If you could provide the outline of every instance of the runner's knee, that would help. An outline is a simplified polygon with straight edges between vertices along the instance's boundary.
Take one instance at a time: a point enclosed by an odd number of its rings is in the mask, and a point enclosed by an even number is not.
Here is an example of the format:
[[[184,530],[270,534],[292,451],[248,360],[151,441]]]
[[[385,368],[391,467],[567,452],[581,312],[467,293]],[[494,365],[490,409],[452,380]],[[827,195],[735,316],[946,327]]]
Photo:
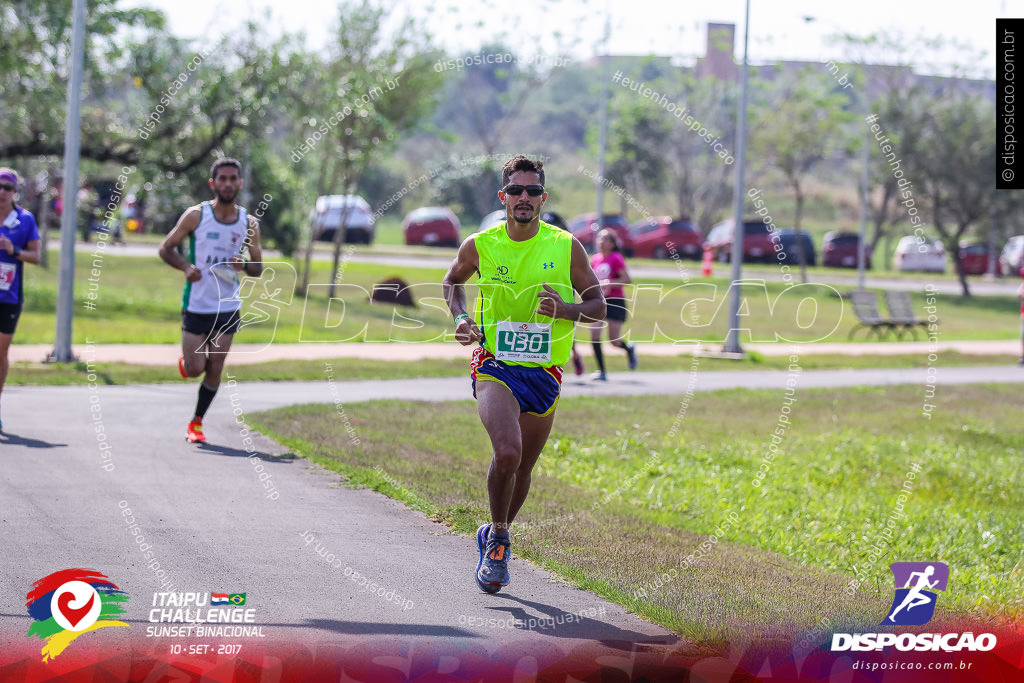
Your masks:
[[[518,470],[521,462],[521,450],[515,446],[509,444],[494,447],[494,464],[497,469],[504,474],[510,474]]]
[[[203,373],[206,365],[206,360],[205,355],[201,354],[184,355],[184,367],[186,374],[190,377],[196,377]]]

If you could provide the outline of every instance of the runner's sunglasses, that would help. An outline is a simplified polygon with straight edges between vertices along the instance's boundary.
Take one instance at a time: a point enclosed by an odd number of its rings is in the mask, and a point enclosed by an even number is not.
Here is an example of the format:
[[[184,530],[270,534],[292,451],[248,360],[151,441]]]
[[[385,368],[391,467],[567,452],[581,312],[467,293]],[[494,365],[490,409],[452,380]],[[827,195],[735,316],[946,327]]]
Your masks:
[[[525,189],[528,196],[535,197],[542,195],[544,192],[544,185],[508,185],[503,190],[504,193],[509,196],[516,197],[520,196]]]

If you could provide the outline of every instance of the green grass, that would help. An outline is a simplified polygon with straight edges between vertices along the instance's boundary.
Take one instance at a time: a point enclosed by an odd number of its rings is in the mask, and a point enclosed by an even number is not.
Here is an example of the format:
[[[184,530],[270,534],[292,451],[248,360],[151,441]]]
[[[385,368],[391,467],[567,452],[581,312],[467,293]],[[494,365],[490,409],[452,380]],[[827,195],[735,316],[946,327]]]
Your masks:
[[[239,341],[260,343],[392,341],[413,342],[451,340],[452,325],[440,286],[444,268],[414,268],[347,262],[333,300],[326,297],[331,263],[315,262],[307,296],[295,296],[296,272],[290,261],[270,265],[261,280],[245,279],[243,311],[255,322],[241,330]],[[73,339],[74,343],[178,343],[180,334],[180,311],[183,280],[181,273],[166,266],[154,255],[152,259],[107,254],[94,270],[91,254],[77,254]],[[666,342],[696,340],[721,343],[728,327],[729,282],[723,278],[684,284],[677,280],[638,279],[631,306],[630,340]],[[816,284],[786,289],[782,283],[745,286],[741,322],[740,342],[786,339],[807,342],[817,340],[844,341],[856,322],[849,306],[840,298],[838,288]],[[940,294],[936,302],[940,339],[1017,339],[1018,304],[1013,297],[977,297],[968,299]],[[54,338],[58,267],[27,269],[26,303],[17,335],[18,343],[50,343]],[[368,302],[369,294],[378,282],[399,276],[410,286],[418,306],[412,309]],[[924,297],[914,294],[915,310],[924,315]],[[468,286],[467,295],[475,297],[475,286]]]
[[[779,418],[782,401],[779,392],[737,390],[695,395],[687,402],[639,397],[562,399],[549,445],[534,475],[531,495],[514,531],[515,552],[705,645],[740,635],[792,633],[828,617],[838,629],[878,623],[892,597],[889,562],[937,560],[949,563],[952,578],[940,604],[939,618],[1019,619],[1024,613],[1019,587],[1024,579],[1024,531],[1018,521],[1024,490],[1019,474],[1019,448],[1024,432],[1019,416],[1024,404],[1014,386],[939,386],[933,420],[921,419],[922,386],[799,391],[777,455],[760,487],[752,484]],[[281,443],[345,476],[354,485],[368,486],[400,499],[470,536],[486,514],[485,480],[490,448],[472,402],[433,404],[387,401],[345,406],[360,443],[353,446],[332,406],[297,406],[260,414],[251,421]],[[913,462],[922,467],[881,557],[871,555]],[[864,581],[852,596],[843,591],[855,577]],[[680,561],[693,554],[692,561],[679,570]],[[675,568],[679,576],[658,579]]]
[[[240,381],[323,381],[325,364],[330,363],[336,376],[346,381],[458,376],[468,374],[468,351],[466,359],[435,359],[424,361],[389,361],[346,358],[315,360],[287,360],[253,364],[228,364],[229,371]],[[90,367],[84,362],[61,364],[33,363],[20,361],[12,363],[7,385],[83,385],[89,383],[88,374],[93,371],[106,385],[116,385],[195,381],[182,379],[173,365],[162,366],[96,362]],[[741,360],[701,357],[695,363],[692,356],[641,357],[641,369],[688,372],[695,368],[700,372],[740,370],[785,370],[789,364],[786,357],[770,357],[753,352]],[[801,367],[805,369],[839,369],[928,367],[927,355],[859,356],[827,354],[801,355]],[[954,350],[940,354],[942,367],[1016,364],[1017,356],[960,354]],[[609,372],[623,373],[628,372],[624,355],[608,351],[605,360]]]
[[[314,381],[326,379],[325,367],[330,364],[334,375],[342,381],[352,381],[376,379],[397,379],[415,377],[440,377],[464,375],[468,373],[468,360],[394,361],[367,360],[355,358],[340,358],[317,360],[286,360],[255,364],[233,364],[228,360],[227,370],[237,381]],[[195,383],[197,379],[182,379],[173,363],[163,366],[95,362],[90,365],[80,361],[75,363],[55,364],[16,362],[11,364],[7,385],[43,385],[48,386],[89,384],[88,374],[96,374],[100,382],[107,385],[147,384],[152,383]]]

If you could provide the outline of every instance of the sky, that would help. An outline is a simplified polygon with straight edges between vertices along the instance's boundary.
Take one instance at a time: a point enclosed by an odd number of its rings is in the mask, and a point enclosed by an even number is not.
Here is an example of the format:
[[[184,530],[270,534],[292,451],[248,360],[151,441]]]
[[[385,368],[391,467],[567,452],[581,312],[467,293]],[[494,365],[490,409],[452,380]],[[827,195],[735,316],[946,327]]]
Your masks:
[[[686,64],[704,53],[707,22],[737,24],[736,57],[741,60],[745,2],[741,0],[628,0],[521,0],[511,3],[486,3],[476,0],[381,0],[395,18],[410,15],[421,20],[436,44],[452,54],[478,50],[486,41],[501,38],[522,56],[567,52],[576,61],[604,53],[603,37],[607,18],[610,29],[608,52],[615,55],[653,54],[673,57]],[[899,31],[912,49],[922,44],[922,37],[954,39],[970,46],[972,53],[948,52],[929,57],[920,70],[943,72],[943,63],[958,62],[980,77],[995,78],[995,17],[1024,15],[1024,0],[977,0],[940,4],[923,0],[857,0],[853,2],[827,2],[804,0],[750,0],[750,60],[755,63],[783,60],[821,61],[846,57],[830,37],[843,32],[861,36],[880,31]],[[122,0],[122,6],[147,6],[163,10],[168,17],[171,30],[176,36],[215,39],[252,17],[266,24],[268,35],[304,30],[309,48],[325,46],[336,12],[337,0],[290,0],[286,3],[263,0]]]

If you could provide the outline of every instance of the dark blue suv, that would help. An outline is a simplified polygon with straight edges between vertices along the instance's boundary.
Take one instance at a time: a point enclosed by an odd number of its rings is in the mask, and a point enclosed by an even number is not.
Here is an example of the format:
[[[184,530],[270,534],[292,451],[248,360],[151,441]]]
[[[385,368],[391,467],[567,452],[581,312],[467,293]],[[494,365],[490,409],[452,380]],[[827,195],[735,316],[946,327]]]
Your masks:
[[[799,265],[800,260],[799,256],[796,229],[784,228],[776,231],[772,237],[773,242],[781,242],[782,252],[776,252],[776,259],[779,263],[789,265]],[[800,236],[803,245],[805,264],[811,266],[816,266],[816,254],[811,236],[806,231],[801,231]]]

